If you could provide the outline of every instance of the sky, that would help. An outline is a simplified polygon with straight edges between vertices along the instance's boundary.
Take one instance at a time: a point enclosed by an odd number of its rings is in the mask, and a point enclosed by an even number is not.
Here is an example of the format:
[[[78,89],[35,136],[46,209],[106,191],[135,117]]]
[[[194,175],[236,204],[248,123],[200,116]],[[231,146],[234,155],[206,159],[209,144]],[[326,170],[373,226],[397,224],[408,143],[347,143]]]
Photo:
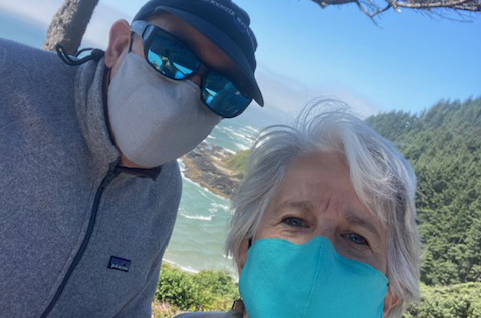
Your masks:
[[[317,98],[337,98],[347,103],[362,117],[393,110],[421,112],[442,99],[464,99],[481,96],[481,14],[468,16],[473,22],[459,22],[448,19],[436,19],[405,9],[398,13],[394,11],[385,12],[377,22],[377,26],[354,5],[322,8],[309,0],[234,0],[251,16],[251,26],[258,40],[256,75],[266,103],[265,109],[270,115],[275,112],[293,114],[310,101]],[[130,20],[145,2],[138,0],[100,0],[85,34],[84,42],[103,48],[107,45],[109,26],[116,20],[122,18]],[[24,0],[20,1],[0,0],[0,10],[11,12],[46,26],[62,1],[58,0]],[[458,18],[451,13],[450,18]]]

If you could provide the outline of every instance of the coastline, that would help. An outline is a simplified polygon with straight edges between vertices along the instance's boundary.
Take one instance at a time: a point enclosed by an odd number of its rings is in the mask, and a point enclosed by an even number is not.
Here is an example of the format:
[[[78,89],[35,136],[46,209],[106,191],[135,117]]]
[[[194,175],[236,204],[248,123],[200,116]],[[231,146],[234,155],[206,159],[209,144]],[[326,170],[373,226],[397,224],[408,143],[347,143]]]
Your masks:
[[[225,167],[224,163],[226,159],[232,155],[228,150],[204,141],[193,150],[180,158],[186,168],[183,172],[185,177],[207,189],[211,192],[227,199],[230,199],[235,192],[240,182],[240,180],[233,171]]]

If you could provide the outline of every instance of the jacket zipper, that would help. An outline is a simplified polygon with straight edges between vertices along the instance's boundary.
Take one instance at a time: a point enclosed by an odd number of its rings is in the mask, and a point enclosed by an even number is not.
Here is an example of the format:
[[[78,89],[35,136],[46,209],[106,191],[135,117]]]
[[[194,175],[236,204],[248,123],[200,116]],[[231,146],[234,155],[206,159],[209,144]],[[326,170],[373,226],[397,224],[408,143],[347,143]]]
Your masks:
[[[55,305],[63,291],[71,275],[80,261],[86,249],[88,244],[95,225],[98,209],[98,208],[102,194],[105,189],[120,173],[117,169],[116,171],[117,161],[110,164],[109,170],[106,175],[103,179],[101,183],[96,192],[86,233],[80,247],[75,256],[52,300],[51,301],[48,306],[40,317],[40,318],[44,318],[48,315]]]

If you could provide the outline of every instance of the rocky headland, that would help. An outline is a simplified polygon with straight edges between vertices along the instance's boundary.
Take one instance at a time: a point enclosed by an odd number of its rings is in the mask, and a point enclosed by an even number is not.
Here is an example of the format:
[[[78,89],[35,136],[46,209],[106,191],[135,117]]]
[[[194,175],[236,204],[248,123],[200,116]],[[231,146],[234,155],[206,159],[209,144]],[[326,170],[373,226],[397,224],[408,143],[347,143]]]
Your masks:
[[[206,188],[211,192],[226,198],[230,199],[240,183],[240,179],[236,176],[234,172],[225,166],[225,160],[233,154],[223,148],[204,141],[190,152],[182,157],[181,160],[185,166],[184,176]]]

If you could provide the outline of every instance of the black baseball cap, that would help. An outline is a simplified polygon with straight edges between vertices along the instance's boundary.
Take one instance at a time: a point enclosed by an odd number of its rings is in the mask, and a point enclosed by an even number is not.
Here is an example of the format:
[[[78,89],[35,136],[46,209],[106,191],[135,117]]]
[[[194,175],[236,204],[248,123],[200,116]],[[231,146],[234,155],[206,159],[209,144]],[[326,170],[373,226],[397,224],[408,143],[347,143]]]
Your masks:
[[[151,0],[144,5],[136,15],[133,20],[147,20],[149,17],[163,13],[170,13],[180,18],[192,26],[203,34],[222,50],[238,65],[245,76],[248,80],[247,84],[239,88],[249,94],[259,105],[264,106],[263,98],[254,76],[256,65],[254,53],[257,47],[257,41],[252,31],[249,26],[250,22],[250,18],[245,11],[230,0]]]

